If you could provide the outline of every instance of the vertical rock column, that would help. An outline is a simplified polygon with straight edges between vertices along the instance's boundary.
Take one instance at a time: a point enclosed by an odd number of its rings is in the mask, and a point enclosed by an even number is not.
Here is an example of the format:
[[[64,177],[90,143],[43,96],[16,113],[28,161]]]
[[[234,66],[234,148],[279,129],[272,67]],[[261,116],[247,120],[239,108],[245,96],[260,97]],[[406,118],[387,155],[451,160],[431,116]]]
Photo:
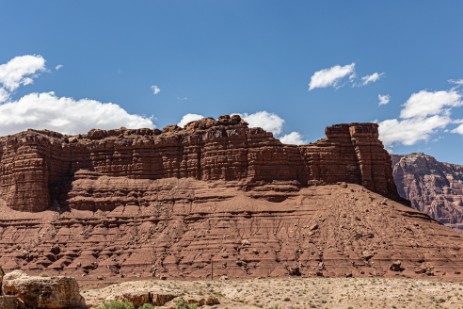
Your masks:
[[[34,212],[43,211],[49,209],[50,197],[48,183],[49,173],[46,161],[40,153],[40,149],[35,145],[26,145],[28,144],[17,147],[10,147],[3,152],[1,168],[2,174],[0,179],[2,196],[10,208],[21,211]]]
[[[378,138],[378,125],[374,123],[354,123],[349,126],[351,141],[354,147],[358,162],[361,176],[361,184],[365,187],[371,190],[379,193],[383,195],[390,195],[397,196],[397,191],[393,182],[391,169],[389,167],[391,164],[391,160],[389,155]]]

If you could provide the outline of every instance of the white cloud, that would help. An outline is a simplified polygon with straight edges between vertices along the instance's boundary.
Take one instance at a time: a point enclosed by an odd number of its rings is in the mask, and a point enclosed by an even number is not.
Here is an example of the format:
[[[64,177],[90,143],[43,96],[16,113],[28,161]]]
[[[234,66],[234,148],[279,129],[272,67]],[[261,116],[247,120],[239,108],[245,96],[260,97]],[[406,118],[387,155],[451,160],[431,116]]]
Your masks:
[[[58,71],[63,68],[63,65],[61,64],[59,64],[55,66],[55,70]]]
[[[447,131],[447,126],[453,123],[458,123],[458,120],[451,120],[451,109],[463,105],[461,95],[453,89],[446,91],[439,91],[431,92],[424,90],[412,94],[404,104],[400,114],[400,118],[385,120],[379,123],[380,138],[387,148],[397,144],[412,145],[420,141],[428,141],[432,135],[442,131]],[[456,128],[451,132],[459,133],[460,129]]]
[[[18,100],[0,105],[0,135],[4,135],[11,134],[31,128],[40,129],[47,129],[63,133],[70,134],[85,133],[94,128],[105,129],[112,129],[120,127],[135,128],[154,128],[155,126],[151,118],[130,114],[118,105],[113,103],[103,103],[95,100],[87,99],[76,100],[66,97],[58,97],[52,92],[46,93],[32,93],[24,96]]]
[[[278,135],[281,133],[284,122],[284,120],[276,114],[265,111],[260,111],[253,114],[238,114],[248,123],[250,127],[259,127],[276,135]]]
[[[463,103],[461,99],[461,95],[454,90],[430,92],[423,90],[417,93],[413,93],[410,97],[405,103],[400,115],[401,118],[424,117],[430,115],[434,115],[443,113],[446,108],[457,107],[463,105]]]
[[[151,88],[154,95],[156,95],[160,93],[161,91],[160,87],[156,85],[152,85]]]
[[[462,86],[463,86],[463,79],[457,80],[451,79],[447,81],[450,82],[448,83],[455,84],[457,87]]]
[[[413,145],[419,141],[428,141],[431,135],[438,132],[438,129],[443,129],[453,121],[447,116],[435,115],[430,117],[424,118],[420,117],[401,120],[395,119],[386,120],[379,123],[379,132],[380,138],[386,147],[389,147],[399,143],[405,145]]]
[[[0,65],[0,103],[4,103],[0,107],[0,135],[13,134],[30,128],[41,129],[47,129],[69,134],[85,133],[94,128],[105,129],[111,129],[123,126],[128,128],[155,127],[151,118],[138,115],[130,114],[117,104],[111,103],[103,103],[95,100],[87,99],[74,100],[73,98],[56,96],[54,92],[38,93],[30,93],[16,100],[10,100],[11,94],[21,86],[31,84],[38,73],[45,70],[45,59],[39,55],[27,55],[14,58],[4,64]],[[54,68],[58,71],[63,65],[59,65]]]
[[[305,142],[302,136],[299,132],[292,132],[290,133],[285,135],[279,138],[282,143],[287,144],[292,144],[299,145],[306,144],[306,140]]]
[[[183,127],[189,123],[193,121],[199,120],[203,118],[206,118],[202,115],[191,113],[187,113],[189,114],[184,115],[178,124],[176,124],[180,127]]]
[[[284,120],[276,114],[265,111],[262,111],[251,114],[243,113],[234,113],[231,115],[238,115],[248,123],[250,127],[259,127],[276,135],[281,133],[284,122]],[[206,117],[202,116],[204,115],[189,113],[183,116],[177,125],[183,127],[189,123],[193,121],[199,120]]]
[[[378,73],[376,72],[370,75],[363,76],[361,79],[362,81],[362,85],[365,86],[369,84],[377,81],[381,78],[384,73]]]
[[[9,92],[4,89],[5,88],[0,88],[0,103],[2,103],[8,100],[10,96]]]
[[[23,56],[19,56],[12,59],[8,62],[4,64],[0,65],[0,84],[2,84],[4,89],[10,92],[16,90],[19,86],[31,84],[33,81],[33,77],[38,73],[45,70],[45,60],[42,56],[38,55],[27,55]]]
[[[280,139],[281,142],[287,144],[293,144],[297,145],[306,144],[306,142],[302,136],[299,132],[292,132],[283,136],[279,137],[282,131],[283,125],[285,121],[281,117],[276,114],[265,111],[260,111],[252,114],[242,113],[235,113],[231,115],[239,115],[244,120],[248,123],[249,127],[259,127],[265,130],[265,131],[272,132],[276,138]],[[183,116],[177,125],[181,127],[185,127],[189,123],[204,118],[204,116],[198,114],[188,113]]]
[[[453,133],[455,133],[463,135],[463,124],[460,125],[451,131]]]
[[[379,104],[378,104],[379,106],[386,105],[390,102],[390,95],[387,94],[383,95],[379,94],[378,96]]]
[[[337,65],[330,68],[320,70],[314,73],[311,78],[309,85],[309,91],[317,88],[335,87],[338,85],[339,81],[348,76],[351,80],[355,75],[355,63],[343,66]]]

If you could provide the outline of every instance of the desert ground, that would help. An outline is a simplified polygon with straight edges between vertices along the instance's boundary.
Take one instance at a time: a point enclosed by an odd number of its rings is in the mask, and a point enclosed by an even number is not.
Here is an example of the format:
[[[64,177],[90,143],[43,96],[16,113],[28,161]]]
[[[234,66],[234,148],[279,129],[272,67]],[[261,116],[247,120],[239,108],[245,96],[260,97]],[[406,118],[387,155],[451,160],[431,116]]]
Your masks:
[[[404,278],[281,278],[275,279],[226,280],[193,281],[147,280],[112,284],[98,288],[86,288],[81,292],[89,306],[96,307],[104,301],[113,299],[119,295],[129,292],[134,293],[146,291],[156,291],[160,293],[176,295],[187,300],[198,302],[213,297],[217,298],[221,304],[210,306],[206,305],[202,308],[272,308],[289,308],[338,308],[342,309],[373,308],[445,308],[452,309],[463,308],[463,282],[448,282],[436,280],[416,280]],[[163,306],[158,308],[176,308],[177,297]]]

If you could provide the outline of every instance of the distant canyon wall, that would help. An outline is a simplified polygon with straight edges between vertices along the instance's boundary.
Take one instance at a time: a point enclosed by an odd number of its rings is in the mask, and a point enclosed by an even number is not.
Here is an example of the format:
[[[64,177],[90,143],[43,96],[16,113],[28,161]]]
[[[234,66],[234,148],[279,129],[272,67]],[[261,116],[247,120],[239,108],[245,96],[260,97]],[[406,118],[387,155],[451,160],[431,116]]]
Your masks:
[[[422,153],[416,153],[408,155],[392,155],[393,171],[395,181],[400,195],[405,198],[411,201],[412,207],[426,213],[438,221],[451,227],[463,230],[463,166],[440,162],[433,157]]]

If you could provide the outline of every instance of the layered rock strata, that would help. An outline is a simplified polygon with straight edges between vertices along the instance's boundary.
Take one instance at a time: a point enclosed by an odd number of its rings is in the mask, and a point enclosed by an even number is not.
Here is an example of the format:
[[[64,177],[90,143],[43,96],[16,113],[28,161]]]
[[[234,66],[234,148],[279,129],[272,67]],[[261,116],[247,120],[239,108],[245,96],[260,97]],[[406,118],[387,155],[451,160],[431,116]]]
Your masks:
[[[6,269],[21,269],[33,274],[42,273],[72,275],[82,282],[104,280],[109,281],[139,278],[207,278],[212,279],[229,278],[299,276],[390,276],[425,277],[433,275],[450,279],[461,279],[463,238],[463,234],[438,223],[422,213],[370,191],[359,185],[349,184],[314,186],[300,189],[286,184],[286,190],[275,184],[256,190],[242,191],[226,182],[208,182],[191,179],[168,178],[154,181],[153,187],[157,187],[151,198],[155,201],[147,206],[127,205],[126,200],[133,197],[111,197],[120,205],[111,211],[72,210],[61,214],[51,211],[36,213],[17,212],[5,207],[1,208],[0,231],[0,263]],[[101,197],[112,192],[127,180],[116,177],[105,177],[93,180],[91,185],[99,185]],[[134,192],[144,186],[144,180],[137,180],[131,184]]]
[[[437,223],[428,216],[389,198],[400,199],[393,181],[390,158],[377,137],[377,124],[354,124],[336,125],[326,129],[326,138],[304,146],[283,145],[262,129],[249,127],[238,116],[215,119],[208,118],[191,123],[183,129],[173,126],[158,130],[94,130],[85,135],[71,137],[47,131],[28,131],[1,139],[0,265],[7,269],[23,269],[33,273],[57,273],[77,276],[80,281],[146,277],[167,278],[237,278],[267,276],[406,276],[415,277],[436,275],[447,278],[461,278],[463,235]]]
[[[398,198],[390,167],[391,161],[378,138],[377,124],[359,123],[336,125],[326,128],[326,138],[304,146],[283,145],[269,133],[259,128],[251,128],[238,116],[222,116],[217,120],[206,118],[189,124],[183,129],[170,125],[162,130],[139,129],[135,130],[122,129],[106,131],[93,129],[89,134],[70,137],[55,132],[31,130],[0,139],[0,199],[8,207],[18,211],[37,212],[49,209],[62,210],[75,209],[100,210],[112,210],[118,205],[109,199],[99,198],[98,187],[78,187],[78,193],[75,184],[94,180],[100,177],[123,177],[127,180],[116,190],[116,194],[127,195],[131,180],[145,180],[146,190],[153,180],[173,177],[178,178],[190,178],[206,181],[222,180],[232,182],[239,188],[246,190],[250,188],[275,181],[287,181],[296,183],[298,187],[306,187],[310,181],[320,181],[326,183],[335,183],[341,181],[360,184],[371,190],[392,198]],[[146,206],[150,201],[143,197],[145,193],[143,189],[129,199],[132,203]]]
[[[428,214],[433,218],[444,224],[457,229],[463,230],[463,166],[445,163],[437,161],[434,157],[421,153],[414,153],[409,155],[392,155],[393,169],[394,178],[398,189],[398,193],[403,197],[411,201],[412,207]]]

